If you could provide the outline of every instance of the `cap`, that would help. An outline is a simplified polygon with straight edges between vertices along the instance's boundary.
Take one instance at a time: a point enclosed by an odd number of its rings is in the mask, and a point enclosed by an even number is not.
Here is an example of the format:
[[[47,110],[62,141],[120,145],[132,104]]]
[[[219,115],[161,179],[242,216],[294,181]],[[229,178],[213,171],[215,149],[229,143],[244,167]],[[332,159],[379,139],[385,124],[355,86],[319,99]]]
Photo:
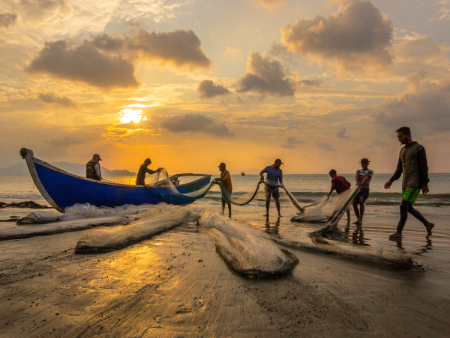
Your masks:
[[[275,160],[275,163],[278,162],[282,164],[285,164],[281,161],[282,160],[278,158],[278,159]]]
[[[366,158],[362,158],[360,162],[360,163],[364,164],[365,163],[369,163],[370,161]]]
[[[222,162],[223,163],[220,163],[219,167],[218,165],[219,169],[221,167],[226,167],[226,164]]]
[[[99,157],[98,158],[99,161],[103,160],[101,159],[99,154],[95,154],[94,153],[93,158],[95,157]]]

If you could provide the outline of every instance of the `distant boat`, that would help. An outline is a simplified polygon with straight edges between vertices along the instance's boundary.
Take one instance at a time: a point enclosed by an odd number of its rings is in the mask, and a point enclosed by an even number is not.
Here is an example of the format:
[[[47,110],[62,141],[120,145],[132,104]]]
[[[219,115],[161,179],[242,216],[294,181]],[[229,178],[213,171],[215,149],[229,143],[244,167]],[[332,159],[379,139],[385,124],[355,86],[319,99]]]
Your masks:
[[[245,176],[246,174],[243,172],[241,172],[241,176]]]
[[[153,186],[143,186],[127,185],[89,179],[69,173],[41,160],[34,157],[32,149],[21,148],[20,153],[26,162],[32,178],[36,186],[48,203],[60,212],[64,212],[64,209],[77,203],[82,204],[88,203],[98,207],[104,206],[109,207],[114,207],[128,204],[132,205],[166,203],[180,205],[190,204],[196,200],[196,198],[176,194],[166,185],[166,181],[161,181]],[[209,184],[211,175],[199,174],[179,174],[170,177],[171,180],[177,179],[182,176],[199,176],[201,177],[185,184],[177,185],[176,188],[179,194],[185,194],[197,191]]]

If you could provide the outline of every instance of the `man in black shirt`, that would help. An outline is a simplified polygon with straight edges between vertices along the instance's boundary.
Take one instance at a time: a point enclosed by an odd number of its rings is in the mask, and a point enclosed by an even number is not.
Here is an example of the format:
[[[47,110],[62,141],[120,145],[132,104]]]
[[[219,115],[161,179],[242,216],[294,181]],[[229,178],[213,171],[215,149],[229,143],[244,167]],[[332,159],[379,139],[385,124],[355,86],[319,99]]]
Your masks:
[[[136,181],[136,185],[145,185],[145,179],[146,173],[153,174],[159,171],[162,168],[158,168],[158,170],[154,171],[150,169],[148,169],[148,167],[151,163],[150,157],[149,159],[148,157],[140,167],[137,176]]]

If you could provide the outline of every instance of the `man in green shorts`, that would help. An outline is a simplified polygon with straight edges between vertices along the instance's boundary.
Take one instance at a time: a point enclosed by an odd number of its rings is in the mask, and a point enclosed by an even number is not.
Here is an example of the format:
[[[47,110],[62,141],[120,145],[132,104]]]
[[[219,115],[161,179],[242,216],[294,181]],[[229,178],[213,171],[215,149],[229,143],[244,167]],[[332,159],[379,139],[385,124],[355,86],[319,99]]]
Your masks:
[[[399,178],[403,172],[402,195],[402,202],[400,208],[400,219],[396,232],[389,237],[393,239],[398,238],[402,238],[402,231],[407,219],[408,212],[422,222],[426,228],[427,232],[427,240],[432,234],[432,229],[435,225],[427,221],[420,212],[412,207],[421,190],[423,194],[429,193],[428,184],[429,180],[428,175],[428,168],[426,155],[424,147],[411,139],[411,132],[409,127],[402,127],[396,130],[399,142],[404,145],[400,152],[397,168],[394,174],[385,185],[385,189],[389,189],[393,182]]]

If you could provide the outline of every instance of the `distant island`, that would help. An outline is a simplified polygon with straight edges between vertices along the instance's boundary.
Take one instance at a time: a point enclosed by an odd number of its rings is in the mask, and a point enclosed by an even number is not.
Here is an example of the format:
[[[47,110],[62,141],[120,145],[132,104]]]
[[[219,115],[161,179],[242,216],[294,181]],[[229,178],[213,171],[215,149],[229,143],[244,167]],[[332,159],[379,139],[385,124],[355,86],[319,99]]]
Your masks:
[[[19,162],[9,167],[0,169],[0,176],[30,176],[30,174],[27,167],[26,162]],[[86,172],[86,165],[82,164],[63,162],[56,162],[52,163],[49,163],[63,170],[76,175],[84,177]],[[104,167],[101,167],[103,177],[120,176],[135,176],[137,173],[126,170],[110,170]]]

